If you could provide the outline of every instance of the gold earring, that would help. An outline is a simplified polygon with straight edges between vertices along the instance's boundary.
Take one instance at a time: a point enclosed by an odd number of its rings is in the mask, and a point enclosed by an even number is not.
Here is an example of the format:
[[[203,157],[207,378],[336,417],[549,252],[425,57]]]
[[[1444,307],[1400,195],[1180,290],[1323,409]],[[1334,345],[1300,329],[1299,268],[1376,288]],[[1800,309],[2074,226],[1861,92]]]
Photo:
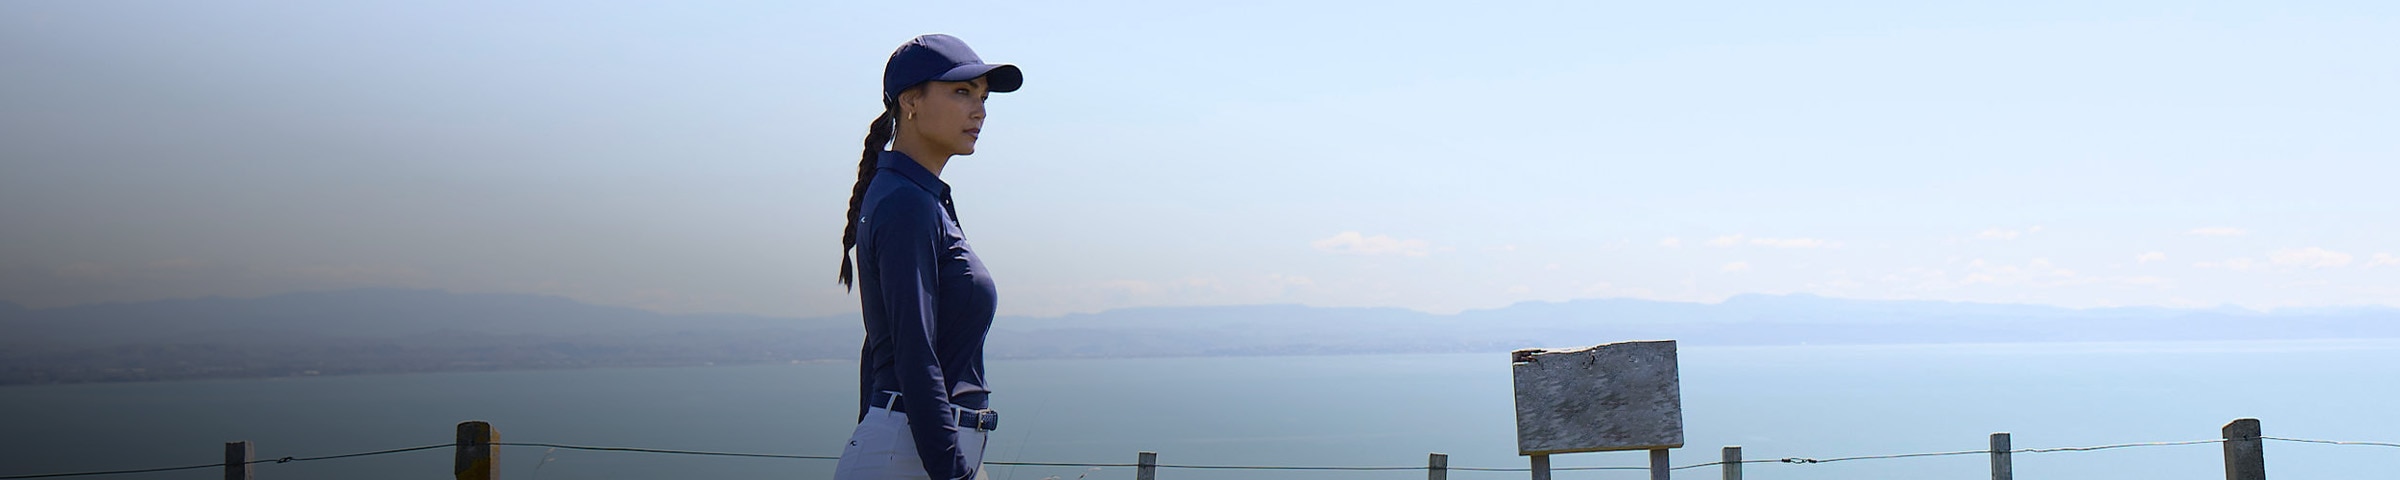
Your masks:
[[[912,121],[913,121],[915,116],[914,113],[915,112],[911,112],[906,115],[906,119]]]

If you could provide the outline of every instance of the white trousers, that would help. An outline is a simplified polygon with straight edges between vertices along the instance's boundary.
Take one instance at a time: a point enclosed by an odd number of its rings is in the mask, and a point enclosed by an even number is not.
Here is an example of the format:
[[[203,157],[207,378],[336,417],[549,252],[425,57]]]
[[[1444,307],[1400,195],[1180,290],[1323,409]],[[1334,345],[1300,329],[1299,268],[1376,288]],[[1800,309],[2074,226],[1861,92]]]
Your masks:
[[[855,429],[837,464],[834,480],[877,480],[930,479],[923,466],[907,423],[907,414],[872,406]],[[964,451],[966,463],[976,470],[975,479],[989,478],[981,469],[988,431],[962,427],[958,434],[960,447]]]

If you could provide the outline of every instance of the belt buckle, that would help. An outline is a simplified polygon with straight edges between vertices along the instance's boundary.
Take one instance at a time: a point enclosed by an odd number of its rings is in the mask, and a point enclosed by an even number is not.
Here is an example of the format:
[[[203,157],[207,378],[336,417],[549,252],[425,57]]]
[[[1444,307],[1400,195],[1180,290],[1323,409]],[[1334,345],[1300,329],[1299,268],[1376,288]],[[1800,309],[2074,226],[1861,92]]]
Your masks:
[[[986,431],[996,430],[997,424],[997,412],[988,409],[982,410],[971,410],[961,407],[957,407],[955,417],[955,423],[959,425]]]

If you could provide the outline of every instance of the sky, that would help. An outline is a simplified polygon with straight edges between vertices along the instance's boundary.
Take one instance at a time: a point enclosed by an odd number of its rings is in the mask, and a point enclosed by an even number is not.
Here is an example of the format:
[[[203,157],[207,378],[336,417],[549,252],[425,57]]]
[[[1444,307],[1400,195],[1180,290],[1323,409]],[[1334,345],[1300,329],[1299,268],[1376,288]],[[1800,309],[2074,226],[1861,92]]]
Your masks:
[[[1026,87],[993,97],[978,152],[946,168],[966,235],[998,279],[1002,315],[1052,315],[1139,306],[1278,304],[1399,307],[1441,313],[1529,302],[1614,297],[1709,302],[1744,293],[2059,305],[2277,308],[2400,304],[2400,65],[2400,5],[2389,2],[1007,2],[151,2],[34,0],[0,5],[0,300],[33,307],[367,287],[543,294],[662,311],[804,316],[856,312],[858,299],[835,283],[842,215],[889,51],[917,33],[953,33],[990,61],[1021,66]]]

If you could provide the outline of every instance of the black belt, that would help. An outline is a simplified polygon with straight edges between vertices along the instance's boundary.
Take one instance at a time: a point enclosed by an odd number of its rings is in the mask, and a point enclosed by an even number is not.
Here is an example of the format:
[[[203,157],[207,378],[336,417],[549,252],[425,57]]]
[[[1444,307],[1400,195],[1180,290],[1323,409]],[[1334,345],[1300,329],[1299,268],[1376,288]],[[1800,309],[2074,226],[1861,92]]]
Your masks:
[[[951,404],[952,421],[957,426],[988,431],[997,430],[997,412],[989,409],[973,410]],[[870,405],[881,407],[894,412],[905,412],[904,403],[899,401],[900,393],[885,391],[878,391],[871,396]]]

